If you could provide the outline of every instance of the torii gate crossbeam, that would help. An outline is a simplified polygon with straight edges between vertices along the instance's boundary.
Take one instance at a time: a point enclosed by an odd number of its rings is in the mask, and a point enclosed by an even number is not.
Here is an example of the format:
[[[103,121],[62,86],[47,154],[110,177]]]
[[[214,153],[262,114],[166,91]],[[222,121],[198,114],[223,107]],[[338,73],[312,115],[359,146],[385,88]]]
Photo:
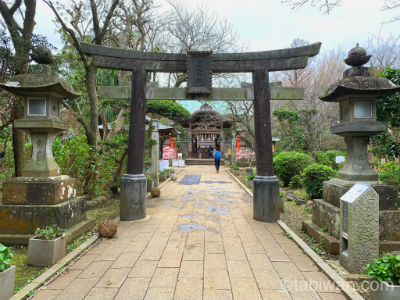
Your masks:
[[[145,128],[146,82],[147,72],[188,72],[188,96],[190,100],[205,94],[212,94],[211,79],[212,73],[236,73],[251,72],[253,76],[254,98],[254,118],[256,133],[256,155],[257,175],[254,180],[253,213],[253,219],[268,222],[274,222],[279,219],[282,208],[282,203],[279,197],[279,179],[274,175],[273,168],[272,141],[270,121],[270,104],[271,94],[269,80],[269,72],[305,68],[309,58],[319,53],[321,43],[316,43],[301,47],[269,51],[257,52],[222,54],[213,54],[209,52],[190,52],[186,54],[154,53],[135,52],[130,50],[116,49],[95,45],[82,43],[81,47],[83,52],[93,58],[94,65],[101,68],[105,68],[132,71],[131,105],[130,116],[127,174],[124,174],[121,183],[121,220],[137,220],[145,217],[146,181],[143,172],[143,163]]]

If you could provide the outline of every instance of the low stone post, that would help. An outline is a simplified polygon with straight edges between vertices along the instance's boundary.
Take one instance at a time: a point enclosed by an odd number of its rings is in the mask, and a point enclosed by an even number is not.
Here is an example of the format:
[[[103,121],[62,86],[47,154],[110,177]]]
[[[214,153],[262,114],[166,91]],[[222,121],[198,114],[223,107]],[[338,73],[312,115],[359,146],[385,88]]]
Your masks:
[[[372,259],[378,258],[379,254],[379,196],[372,186],[369,184],[358,182],[354,186],[340,198],[340,218],[341,222],[340,239],[340,262],[350,273],[360,273]]]
[[[232,151],[231,164],[234,165],[236,164],[236,156],[237,152],[236,151],[236,137],[234,132],[232,132]]]
[[[151,152],[151,172],[152,174],[156,174],[158,179],[159,161],[159,149],[160,151],[159,142],[158,122],[157,118],[152,120],[153,130],[150,138],[156,142],[152,145]]]

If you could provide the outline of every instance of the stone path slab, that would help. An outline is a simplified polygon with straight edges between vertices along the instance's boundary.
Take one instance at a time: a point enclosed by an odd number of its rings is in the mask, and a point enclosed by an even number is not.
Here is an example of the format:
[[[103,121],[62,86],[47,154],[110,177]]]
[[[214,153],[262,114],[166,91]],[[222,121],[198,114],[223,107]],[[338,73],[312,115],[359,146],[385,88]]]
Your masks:
[[[73,264],[60,276],[37,293],[32,299],[190,299],[347,299],[293,241],[287,238],[279,225],[275,223],[262,223],[252,219],[252,198],[223,170],[217,175],[213,166],[191,166],[185,168],[178,176],[178,181],[167,183],[161,190],[161,197],[149,200],[147,213],[150,217],[146,220],[137,222],[119,222],[117,236],[110,240],[103,240]],[[185,175],[201,175],[193,184],[185,185],[179,184]]]

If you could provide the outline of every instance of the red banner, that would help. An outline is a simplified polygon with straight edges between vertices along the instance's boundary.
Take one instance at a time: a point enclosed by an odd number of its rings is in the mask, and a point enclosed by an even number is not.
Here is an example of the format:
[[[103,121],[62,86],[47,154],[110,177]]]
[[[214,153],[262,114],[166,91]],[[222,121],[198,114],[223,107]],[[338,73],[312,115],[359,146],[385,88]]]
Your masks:
[[[240,150],[240,137],[236,137],[236,149],[238,153]]]
[[[175,137],[171,137],[170,140],[170,147],[171,149],[174,148],[174,141],[177,139]]]

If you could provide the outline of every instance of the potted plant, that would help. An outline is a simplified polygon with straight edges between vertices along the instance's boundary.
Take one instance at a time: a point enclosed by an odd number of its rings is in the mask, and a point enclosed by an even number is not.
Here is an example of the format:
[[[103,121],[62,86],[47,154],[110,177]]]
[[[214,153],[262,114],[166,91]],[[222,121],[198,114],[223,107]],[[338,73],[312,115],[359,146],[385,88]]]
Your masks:
[[[147,184],[147,191],[148,193],[151,192],[151,191],[153,187],[153,182],[151,177],[150,176],[146,176]]]
[[[255,177],[255,175],[253,174],[247,176],[246,184],[249,188],[253,188],[253,180]]]
[[[167,171],[165,170],[161,171],[160,170],[159,177],[160,182],[162,182],[166,180],[167,178]]]
[[[50,266],[55,264],[55,263],[66,255],[66,241],[65,236],[62,235],[64,230],[55,225],[44,228],[37,228],[35,231],[35,236],[29,239],[28,248],[28,264],[39,266]]]
[[[236,176],[238,176],[240,173],[240,168],[236,165],[231,165],[231,169],[233,174]]]
[[[0,299],[9,299],[13,295],[15,276],[15,266],[11,265],[10,266],[13,253],[9,247],[7,247],[0,243]]]
[[[394,300],[400,299],[400,255],[394,256],[391,254],[373,260],[369,265],[368,263],[366,269],[368,277],[372,279],[370,286],[370,299],[377,299]],[[375,281],[378,284],[374,284]]]

